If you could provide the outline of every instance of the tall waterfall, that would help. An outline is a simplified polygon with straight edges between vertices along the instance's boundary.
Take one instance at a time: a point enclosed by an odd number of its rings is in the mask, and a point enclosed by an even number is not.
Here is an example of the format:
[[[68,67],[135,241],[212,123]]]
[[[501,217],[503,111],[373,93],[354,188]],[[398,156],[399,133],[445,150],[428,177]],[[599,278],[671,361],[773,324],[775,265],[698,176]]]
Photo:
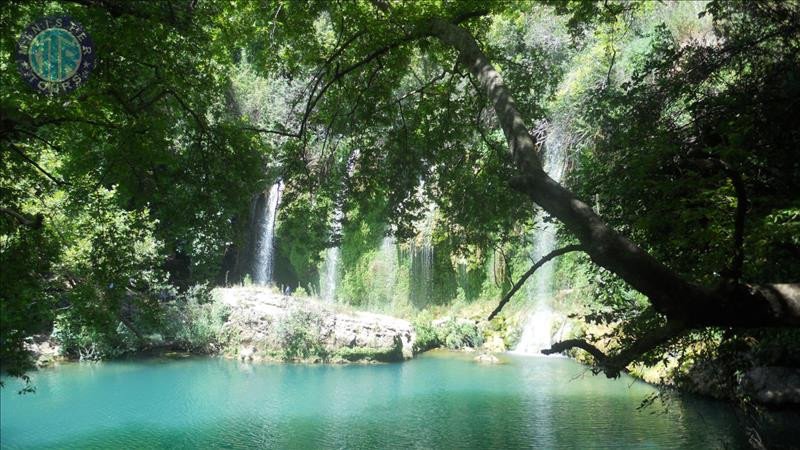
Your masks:
[[[283,185],[280,179],[270,187],[268,193],[262,194],[264,201],[263,208],[256,208],[256,223],[257,229],[256,246],[254,254],[253,273],[253,282],[258,285],[267,285],[273,281],[274,243],[274,237],[275,221],[280,200],[280,197]]]
[[[419,235],[411,243],[411,279],[410,294],[412,304],[419,305],[424,305],[428,303],[433,292],[433,269],[434,251],[432,239],[433,238],[434,218],[436,206],[431,203],[426,210],[424,215],[417,227],[419,231]]]
[[[320,271],[320,295],[323,300],[329,303],[335,302],[338,277],[338,269],[340,257],[340,250],[339,246],[335,246],[326,248],[324,259]],[[337,237],[341,236],[342,228],[344,198],[346,194],[346,190],[342,188],[336,201],[333,218],[331,226],[331,237]],[[354,149],[348,157],[345,171],[347,178],[353,177],[355,169],[355,164],[360,154],[359,149]]]
[[[529,354],[539,354],[542,349],[550,348],[552,342],[554,317],[552,307],[554,266],[553,262],[548,262],[538,269],[527,284],[527,296],[528,302],[534,305],[532,310],[525,322],[520,340],[514,351]],[[566,168],[568,143],[568,136],[564,129],[556,123],[550,127],[544,144],[543,167],[550,177],[559,183],[563,177]],[[544,211],[540,210],[537,214],[535,223],[540,224],[533,237],[532,259],[537,261],[555,249],[557,228],[555,224]]]

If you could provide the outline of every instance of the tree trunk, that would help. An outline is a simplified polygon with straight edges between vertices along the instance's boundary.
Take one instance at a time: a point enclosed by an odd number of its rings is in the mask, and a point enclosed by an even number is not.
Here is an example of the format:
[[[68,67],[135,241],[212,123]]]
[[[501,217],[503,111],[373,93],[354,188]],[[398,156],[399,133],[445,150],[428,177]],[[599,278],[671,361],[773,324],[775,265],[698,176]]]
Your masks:
[[[535,141],[528,129],[500,75],[491,64],[470,33],[458,25],[441,20],[432,20],[421,29],[422,35],[432,35],[459,52],[459,60],[479,82],[486,91],[508,143],[509,149],[520,175],[509,181],[514,188],[524,193],[547,212],[561,221],[580,242],[592,261],[618,275],[638,291],[647,296],[655,309],[672,320],[677,320],[691,326],[717,325],[758,326],[800,326],[800,285],[747,286],[739,285],[710,290],[687,281],[628,239],[612,229],[587,205],[545,173],[537,155]]]

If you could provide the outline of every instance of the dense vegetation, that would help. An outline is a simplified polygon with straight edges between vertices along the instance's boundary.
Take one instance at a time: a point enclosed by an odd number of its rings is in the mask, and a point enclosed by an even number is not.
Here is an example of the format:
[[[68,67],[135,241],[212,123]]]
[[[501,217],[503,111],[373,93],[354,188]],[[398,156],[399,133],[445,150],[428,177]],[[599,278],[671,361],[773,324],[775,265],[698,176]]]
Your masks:
[[[666,360],[678,379],[717,359],[718,388],[731,393],[737,373],[755,364],[797,366],[797,286],[800,275],[800,135],[800,7],[797,2],[732,1],[649,3],[571,1],[525,2],[368,1],[360,2],[127,2],[123,1],[8,2],[2,16],[0,214],[2,362],[13,375],[27,369],[24,337],[52,331],[69,352],[107,357],[163,339],[202,349],[223,312],[205,307],[207,287],[247,280],[251,199],[280,176],[285,184],[277,231],[278,283],[319,293],[319,269],[326,247],[341,247],[337,301],[417,318],[429,337],[422,345],[479,345],[484,337],[451,322],[443,332],[424,329],[433,315],[452,314],[486,319],[513,285],[524,282],[538,217],[561,222],[560,243],[573,251],[558,258],[559,308],[587,322],[553,351],[579,347],[593,355],[589,362],[612,377],[634,362],[652,366]],[[88,27],[101,61],[87,85],[64,97],[42,97],[23,83],[10,59],[17,35],[28,23],[45,15],[69,15]],[[553,135],[568,151],[567,191],[546,176],[537,157]],[[521,290],[484,329],[513,336],[525,298]],[[432,247],[430,279],[419,287],[417,249]],[[342,211],[342,229],[330,233],[337,208]],[[386,248],[399,254],[387,267]]]

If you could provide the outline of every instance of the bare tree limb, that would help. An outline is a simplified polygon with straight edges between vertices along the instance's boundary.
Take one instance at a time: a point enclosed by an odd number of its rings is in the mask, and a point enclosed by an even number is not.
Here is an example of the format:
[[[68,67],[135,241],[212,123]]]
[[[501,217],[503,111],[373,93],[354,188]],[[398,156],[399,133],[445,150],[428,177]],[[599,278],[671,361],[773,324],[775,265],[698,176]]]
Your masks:
[[[609,378],[617,378],[628,365],[645,353],[657,347],[686,332],[689,328],[681,322],[670,321],[661,327],[651,330],[632,344],[611,355],[607,355],[592,344],[583,339],[570,339],[553,344],[550,349],[541,350],[546,355],[562,352],[572,348],[580,348],[593,356],[595,366],[594,373],[603,372]]]
[[[67,184],[66,182],[57,178],[51,174],[43,168],[35,161],[29,157],[20,149],[14,144],[9,144],[10,148],[21,157],[28,163],[32,165],[49,179],[58,185],[63,185]]]
[[[529,277],[533,275],[536,270],[549,261],[561,255],[571,252],[584,250],[584,247],[580,245],[570,245],[552,251],[544,256],[529,268],[513,286],[509,292],[505,294],[497,306],[488,317],[487,320],[492,320],[510,300],[517,291],[522,287]]]

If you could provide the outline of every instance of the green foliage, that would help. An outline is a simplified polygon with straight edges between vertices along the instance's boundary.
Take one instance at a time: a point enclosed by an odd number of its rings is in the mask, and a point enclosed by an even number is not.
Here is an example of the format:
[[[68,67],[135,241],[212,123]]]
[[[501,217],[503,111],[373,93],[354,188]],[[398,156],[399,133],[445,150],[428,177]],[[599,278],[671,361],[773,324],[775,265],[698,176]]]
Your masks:
[[[52,237],[48,236],[49,229],[30,231],[16,228],[9,220],[2,219],[0,223],[1,234],[0,239],[0,284],[0,340],[0,358],[2,369],[8,370],[11,375],[20,376],[26,369],[31,367],[28,354],[24,349],[24,338],[46,330],[48,323],[52,318],[52,309],[56,302],[56,297],[45,289],[48,283],[46,275],[58,250]]]
[[[233,61],[213,26],[225,11],[219,5],[199,4],[192,11],[178,10],[159,3],[103,4],[10,1],[2,6],[0,56],[9,63],[0,65],[0,111],[2,115],[0,173],[0,254],[3,280],[0,350],[5,370],[19,375],[26,359],[21,346],[25,335],[47,331],[55,319],[73,353],[91,339],[98,339],[97,354],[112,355],[129,348],[119,341],[116,331],[121,316],[143,328],[159,314],[155,297],[166,279],[165,267],[174,283],[183,286],[216,278],[225,248],[242,237],[250,194],[263,182],[262,144],[229,105],[227,72]],[[85,25],[96,46],[99,64],[87,83],[71,94],[57,98],[40,95],[23,83],[13,62],[14,45],[22,29],[34,20],[51,15],[67,15]]]
[[[324,346],[322,337],[320,333],[323,317],[317,312],[306,309],[295,309],[277,324],[277,331],[278,341],[283,353],[282,357],[287,360],[303,360],[313,358],[327,359],[329,355],[327,350]]]
[[[213,297],[206,285],[196,285],[180,295],[166,306],[159,331],[163,333],[165,340],[172,342],[176,345],[190,351],[207,353],[220,350],[229,340],[224,326],[230,314],[229,307]]]
[[[436,328],[436,333],[438,341],[444,346],[450,349],[458,350],[466,347],[473,348],[479,348],[483,343],[483,334],[476,324],[452,318]]]
[[[796,165],[786,165],[787,150],[796,146],[795,138],[781,131],[795,125],[786,112],[796,106],[797,74],[789,67],[797,67],[796,43],[784,45],[780,37],[797,31],[796,15],[784,5],[758,6],[737,2],[713,2],[708,6],[714,20],[705,28],[660,25],[649,32],[649,49],[631,60],[621,73],[628,81],[587,92],[578,108],[598,112],[587,116],[587,124],[600,135],[592,147],[580,153],[580,161],[571,179],[578,193],[585,198],[599,197],[604,215],[674,269],[705,284],[712,284],[729,275],[737,198],[730,176],[731,171],[741,175],[747,196],[745,277],[757,283],[798,268],[789,255],[794,247],[778,230],[767,231],[760,227],[774,215],[797,207],[793,193],[798,174]],[[711,167],[709,161],[722,160],[731,170]],[[787,230],[795,225],[791,219],[784,223]],[[772,257],[757,259],[767,251]],[[762,170],[771,167],[769,176]],[[715,33],[717,41],[707,36]]]
[[[52,338],[61,345],[62,355],[86,361],[109,359],[118,357],[139,348],[135,336],[119,321],[116,326],[110,325],[106,328],[100,328],[96,326],[82,324],[82,318],[67,313],[58,316],[55,321],[52,333]]]
[[[441,344],[436,329],[431,322],[432,318],[430,316],[423,314],[419,314],[412,323],[416,334],[416,337],[413,348],[414,353],[420,353],[440,346]]]
[[[333,359],[340,359],[353,362],[360,361],[395,362],[403,360],[402,347],[402,341],[398,340],[393,348],[383,350],[366,347],[343,347],[335,352]]]
[[[461,350],[465,348],[478,348],[484,344],[484,330],[473,322],[457,319],[453,317],[441,323],[434,324],[432,312],[424,311],[415,317],[412,323],[416,334],[416,338],[413,350],[415,354],[439,347],[443,347],[455,350]]]

